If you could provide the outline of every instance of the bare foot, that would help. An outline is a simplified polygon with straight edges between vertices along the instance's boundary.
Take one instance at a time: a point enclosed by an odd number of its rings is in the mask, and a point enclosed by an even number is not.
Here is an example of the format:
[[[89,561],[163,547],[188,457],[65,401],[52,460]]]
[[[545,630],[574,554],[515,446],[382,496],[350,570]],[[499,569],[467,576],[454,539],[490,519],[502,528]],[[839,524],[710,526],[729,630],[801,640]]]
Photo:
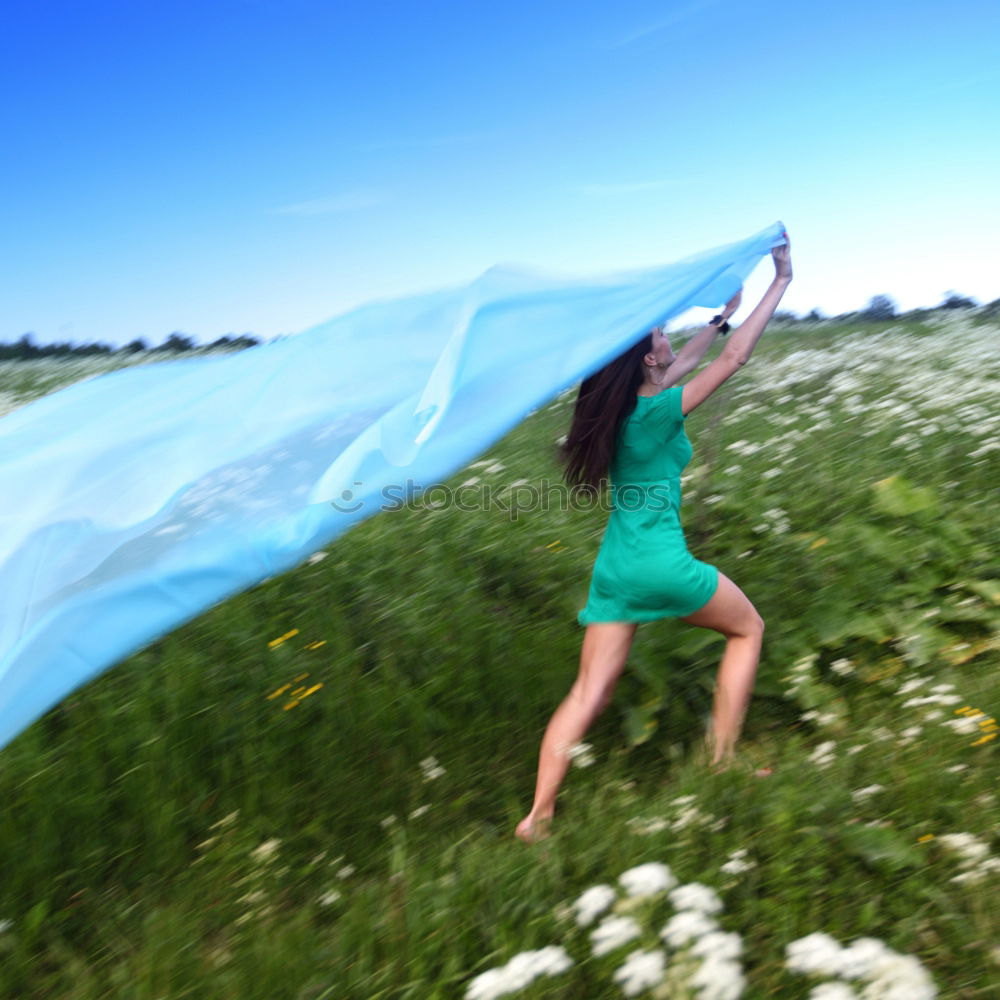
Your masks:
[[[737,764],[737,758],[734,756],[729,756],[708,763],[707,766],[711,773],[716,774],[720,774],[725,773],[735,768]],[[761,767],[752,769],[752,775],[757,778],[763,778],[771,776],[773,772],[773,768],[765,765]],[[747,768],[747,764],[742,764],[741,768]]]
[[[551,817],[534,817],[529,814],[516,826],[515,836],[526,843],[536,843],[550,836]]]
[[[709,770],[714,774],[720,774],[725,773],[732,769],[737,763],[736,758],[733,754],[729,754],[712,760],[708,763]]]

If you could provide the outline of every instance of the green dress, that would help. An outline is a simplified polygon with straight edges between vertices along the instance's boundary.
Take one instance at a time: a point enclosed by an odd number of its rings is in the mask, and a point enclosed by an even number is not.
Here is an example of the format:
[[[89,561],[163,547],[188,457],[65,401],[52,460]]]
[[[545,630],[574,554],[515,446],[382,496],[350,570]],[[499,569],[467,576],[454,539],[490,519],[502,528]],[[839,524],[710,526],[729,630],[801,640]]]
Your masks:
[[[637,396],[636,407],[622,425],[609,471],[612,508],[593,570],[587,603],[576,618],[581,625],[603,622],[645,622],[667,617],[684,617],[702,608],[716,592],[718,569],[693,557],[687,549],[680,518],[681,495],[680,477],[693,452],[684,428],[685,416],[681,411],[682,386],[676,386],[649,397]]]

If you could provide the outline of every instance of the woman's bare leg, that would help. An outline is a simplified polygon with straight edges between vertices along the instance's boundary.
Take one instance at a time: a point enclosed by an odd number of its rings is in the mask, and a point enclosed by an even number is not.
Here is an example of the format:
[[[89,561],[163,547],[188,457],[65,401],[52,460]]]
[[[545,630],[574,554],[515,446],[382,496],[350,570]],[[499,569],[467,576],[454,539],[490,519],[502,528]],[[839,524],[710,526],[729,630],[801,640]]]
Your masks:
[[[570,762],[569,749],[580,741],[593,721],[607,705],[624,667],[636,629],[637,623],[601,623],[587,626],[582,646],[579,673],[571,690],[551,718],[542,741],[534,801],[531,811],[517,826],[516,835],[523,840],[532,841],[542,837],[554,811],[556,797]]]
[[[756,675],[765,624],[752,604],[743,593],[728,577],[720,573],[717,591],[702,609],[680,620],[687,623],[716,630],[726,637],[726,646],[718,671],[709,737],[710,764],[728,763],[732,758],[734,746],[739,735]]]

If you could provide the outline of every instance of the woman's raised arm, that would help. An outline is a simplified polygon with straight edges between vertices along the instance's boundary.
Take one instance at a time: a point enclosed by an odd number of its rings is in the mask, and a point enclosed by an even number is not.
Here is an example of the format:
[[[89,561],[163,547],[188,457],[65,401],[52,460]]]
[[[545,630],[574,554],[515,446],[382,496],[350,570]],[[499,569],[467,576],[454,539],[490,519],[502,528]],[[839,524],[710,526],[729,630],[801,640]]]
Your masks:
[[[792,279],[790,248],[787,243],[772,250],[776,271],[774,279],[760,301],[743,323],[733,331],[728,342],[718,357],[683,387],[682,412],[686,415],[698,406],[747,362]]]

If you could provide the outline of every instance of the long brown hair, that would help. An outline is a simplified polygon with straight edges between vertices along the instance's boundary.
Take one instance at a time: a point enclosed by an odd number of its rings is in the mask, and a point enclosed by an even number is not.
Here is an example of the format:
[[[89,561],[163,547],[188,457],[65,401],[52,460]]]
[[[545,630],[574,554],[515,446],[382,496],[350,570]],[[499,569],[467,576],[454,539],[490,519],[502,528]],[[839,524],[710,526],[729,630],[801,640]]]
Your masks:
[[[619,430],[636,405],[636,393],[643,381],[642,357],[653,350],[652,333],[647,334],[602,368],[580,383],[572,422],[565,441],[558,448],[559,458],[567,465],[562,476],[570,486],[585,486],[598,492],[604,484],[614,453]]]

